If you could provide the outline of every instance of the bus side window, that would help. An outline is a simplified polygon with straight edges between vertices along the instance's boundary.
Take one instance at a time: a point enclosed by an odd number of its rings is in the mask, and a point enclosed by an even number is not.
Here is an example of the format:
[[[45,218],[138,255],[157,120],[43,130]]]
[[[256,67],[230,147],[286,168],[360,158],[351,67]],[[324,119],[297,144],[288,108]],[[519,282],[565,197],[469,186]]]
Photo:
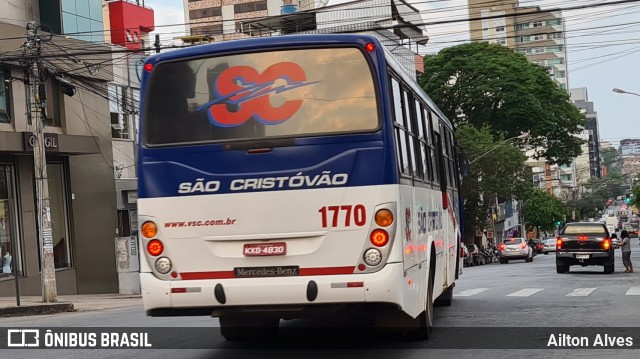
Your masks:
[[[441,126],[441,135],[443,139],[443,153],[444,171],[446,175],[447,180],[445,183],[447,187],[451,187],[453,182],[452,181],[453,179],[451,175],[451,165],[450,161],[451,153],[450,140],[448,130],[445,126]]]
[[[415,112],[416,126],[417,131],[413,135],[415,143],[418,160],[417,158],[418,168],[416,171],[416,177],[428,181],[429,179],[428,174],[426,145],[424,141],[424,113],[422,109],[422,104],[416,99],[414,102],[415,108]]]
[[[441,147],[439,150],[438,148],[440,145],[437,134],[431,126],[431,156],[433,168],[434,178],[433,177],[434,184],[440,184],[441,173],[440,160],[438,153],[439,151],[441,154]],[[439,118],[432,111],[430,116],[431,124],[429,124],[436,127],[439,122]]]
[[[416,158],[416,150],[417,148],[415,144],[415,121],[413,113],[411,104],[413,103],[414,99],[411,93],[405,90],[403,91],[404,105],[405,123],[407,143],[409,151],[409,161],[412,169],[410,173],[416,178],[418,171],[418,161]]]
[[[390,78],[392,94],[392,99],[394,111],[394,129],[397,145],[397,151],[396,151],[399,168],[401,173],[409,176],[411,172],[407,150],[406,135],[404,125],[404,118],[402,106],[403,105],[402,94],[400,84],[395,78],[391,77]]]
[[[423,103],[423,119],[422,126],[424,129],[424,133],[423,140],[426,147],[427,154],[426,161],[427,165],[425,168],[425,178],[429,181],[434,181],[434,159],[433,150],[431,144],[431,131],[432,133],[431,124],[431,114],[427,107]]]
[[[457,175],[458,173],[456,169],[456,158],[455,147],[453,137],[453,133],[449,130],[447,130],[447,135],[449,139],[449,163],[450,173],[451,187],[456,188],[457,186]]]

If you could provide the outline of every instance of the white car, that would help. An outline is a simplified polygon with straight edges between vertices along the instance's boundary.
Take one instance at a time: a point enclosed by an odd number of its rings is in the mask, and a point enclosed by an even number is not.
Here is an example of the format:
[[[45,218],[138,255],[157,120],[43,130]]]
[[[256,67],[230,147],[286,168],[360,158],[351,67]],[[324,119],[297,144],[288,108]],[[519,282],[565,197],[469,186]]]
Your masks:
[[[527,262],[533,262],[533,249],[529,246],[526,238],[508,238],[503,241],[498,247],[499,251],[499,255],[500,263],[506,264],[512,259],[523,259]]]
[[[555,238],[546,238],[543,245],[543,252],[545,255],[551,252],[555,252],[556,250],[556,245],[557,239]]]

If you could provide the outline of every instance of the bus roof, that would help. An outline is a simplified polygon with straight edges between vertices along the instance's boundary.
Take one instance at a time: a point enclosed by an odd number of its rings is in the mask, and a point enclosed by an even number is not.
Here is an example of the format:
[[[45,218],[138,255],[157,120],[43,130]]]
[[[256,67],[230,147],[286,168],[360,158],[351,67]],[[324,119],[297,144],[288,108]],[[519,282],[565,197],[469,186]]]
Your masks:
[[[258,50],[263,50],[287,46],[304,46],[312,43],[322,45],[335,45],[347,43],[358,44],[364,45],[367,42],[374,42],[378,48],[384,49],[385,58],[388,63],[416,93],[424,94],[423,98],[449,128],[453,129],[451,123],[435,104],[431,98],[419,87],[415,79],[411,78],[402,71],[402,66],[394,57],[380,42],[377,38],[371,35],[361,34],[306,34],[304,35],[292,35],[251,38],[192,46],[150,56],[144,63],[154,63],[192,57],[197,57],[206,55],[212,52],[219,53],[242,51],[246,51],[250,52]]]

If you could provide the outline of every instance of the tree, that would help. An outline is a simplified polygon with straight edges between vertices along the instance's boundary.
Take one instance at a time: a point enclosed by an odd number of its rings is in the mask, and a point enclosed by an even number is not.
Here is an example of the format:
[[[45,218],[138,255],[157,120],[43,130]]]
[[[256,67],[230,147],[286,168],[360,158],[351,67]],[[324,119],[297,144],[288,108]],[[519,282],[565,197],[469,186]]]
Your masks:
[[[621,162],[621,158],[618,153],[614,148],[608,148],[601,150],[602,162],[603,166],[607,167],[609,173],[615,171],[617,172],[621,166],[620,167]]]
[[[524,202],[523,213],[527,229],[529,232],[535,227],[542,231],[551,232],[557,228],[557,221],[564,221],[567,214],[564,205],[559,199],[543,190],[536,189],[526,201]]]
[[[534,158],[544,158],[551,163],[568,163],[581,153],[581,145],[584,141],[574,136],[579,133],[586,122],[585,116],[570,102],[568,93],[553,82],[543,67],[528,62],[525,57],[503,46],[481,42],[474,42],[444,49],[436,55],[428,56],[424,60],[426,73],[419,78],[419,83],[445,114],[456,125],[469,124],[479,128],[488,125],[495,137],[511,138],[529,132],[527,143],[535,149]]]
[[[466,242],[471,242],[476,229],[485,225],[489,210],[497,198],[508,198],[526,191],[530,192],[530,177],[526,172],[524,162],[526,158],[519,149],[501,139],[494,139],[488,126],[480,129],[467,125],[461,125],[456,130],[456,137],[459,145],[470,161],[469,170],[469,175],[462,180],[462,196],[464,200],[464,210]]]

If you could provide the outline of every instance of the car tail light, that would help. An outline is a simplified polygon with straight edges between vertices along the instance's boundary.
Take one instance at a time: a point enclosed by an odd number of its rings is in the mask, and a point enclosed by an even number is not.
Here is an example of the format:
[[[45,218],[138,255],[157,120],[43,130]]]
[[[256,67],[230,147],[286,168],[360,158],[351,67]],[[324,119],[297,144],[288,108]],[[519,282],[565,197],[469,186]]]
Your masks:
[[[506,247],[504,243],[501,243],[499,246],[499,250],[505,250]]]
[[[527,243],[526,242],[521,244],[521,248],[524,249],[527,247]]]
[[[162,242],[159,240],[156,239],[149,241],[147,245],[147,250],[150,255],[155,256],[162,254],[164,248]]]
[[[563,242],[562,238],[558,238],[556,241],[556,248],[558,249],[562,249],[563,243]]]
[[[381,229],[376,229],[371,233],[370,238],[371,243],[378,247],[381,247],[387,244],[389,240],[389,236],[387,232]]]
[[[603,242],[603,247],[605,250],[609,250],[611,245],[611,242],[609,238],[605,238]]]

